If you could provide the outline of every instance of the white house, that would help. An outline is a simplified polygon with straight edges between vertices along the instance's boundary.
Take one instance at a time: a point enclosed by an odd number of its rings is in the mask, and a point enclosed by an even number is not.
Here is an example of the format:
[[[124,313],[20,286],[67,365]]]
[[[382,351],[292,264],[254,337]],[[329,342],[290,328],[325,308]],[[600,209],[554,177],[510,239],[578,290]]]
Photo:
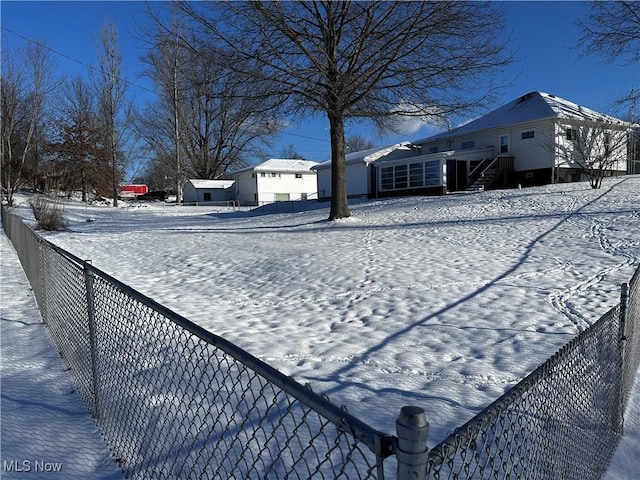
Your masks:
[[[348,196],[365,195],[372,197],[411,194],[433,194],[470,189],[537,185],[549,183],[582,180],[582,173],[573,156],[578,133],[592,125],[602,125],[602,148],[609,148],[607,139],[619,134],[626,135],[630,130],[630,124],[552,95],[535,91],[527,94],[477,119],[459,127],[424,139],[402,143],[389,147],[347,155],[347,192]],[[325,162],[314,168],[318,171],[318,191],[322,199],[330,196],[331,162]],[[615,160],[611,174],[624,174],[627,170],[627,142],[617,142],[611,156]]]
[[[603,125],[600,135],[604,137],[601,143],[606,149],[607,136],[616,133],[626,134],[631,126],[622,120],[603,114],[547,93],[535,91],[527,94],[465,125],[431,137],[412,142],[426,154],[446,156],[444,185],[448,191],[477,187],[528,185],[533,185],[580,180],[582,175],[578,164],[571,160],[571,151],[576,150],[576,137],[580,129],[591,128],[595,125]],[[627,170],[627,152],[626,141],[617,142],[612,157],[616,159],[612,169],[612,174],[624,174]]]
[[[299,159],[271,159],[261,164],[236,171],[231,174],[235,180],[235,199],[241,205],[260,205],[280,201],[317,199],[317,190],[316,173],[312,168],[318,163]]]
[[[219,203],[232,201],[234,196],[234,180],[212,180],[190,179],[185,184],[183,190],[183,202],[186,204],[193,203],[197,204],[208,203]]]

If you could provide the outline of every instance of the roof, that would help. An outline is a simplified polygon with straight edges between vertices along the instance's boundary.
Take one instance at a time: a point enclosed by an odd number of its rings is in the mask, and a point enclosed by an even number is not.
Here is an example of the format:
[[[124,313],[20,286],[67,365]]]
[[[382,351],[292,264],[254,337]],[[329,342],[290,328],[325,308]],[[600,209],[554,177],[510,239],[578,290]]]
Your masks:
[[[545,92],[534,91],[524,95],[460,127],[423,139],[413,142],[419,144],[426,143],[452,137],[503,126],[551,118],[590,120],[598,120],[616,124],[626,124],[621,120],[604,114]]]
[[[234,184],[234,180],[215,180],[193,179],[187,180],[197,189],[223,189],[230,188]]]
[[[345,160],[346,164],[364,163],[368,165],[389,154],[397,150],[405,150],[410,151],[412,143],[408,141],[404,141],[387,147],[378,147],[357,152],[350,153],[345,156]],[[331,160],[328,160],[317,165],[314,169],[323,169],[331,167]]]
[[[236,174],[249,171],[266,172],[298,173],[310,172],[312,167],[316,166],[317,162],[300,159],[270,159],[262,163],[236,171],[231,174]]]

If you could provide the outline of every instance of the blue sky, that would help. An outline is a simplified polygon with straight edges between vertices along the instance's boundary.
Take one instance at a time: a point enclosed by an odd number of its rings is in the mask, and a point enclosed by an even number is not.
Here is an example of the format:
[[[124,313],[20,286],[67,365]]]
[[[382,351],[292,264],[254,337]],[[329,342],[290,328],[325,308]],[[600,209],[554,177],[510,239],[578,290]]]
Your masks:
[[[503,3],[517,61],[505,70],[503,82],[510,85],[503,89],[499,104],[487,106],[495,108],[531,91],[537,90],[544,91],[597,110],[607,110],[612,102],[630,91],[632,86],[640,87],[640,64],[624,66],[606,64],[599,56],[587,56],[576,45],[580,32],[573,23],[588,11],[588,3],[570,1],[566,2],[507,2]],[[147,22],[145,2],[93,2],[89,1],[67,2],[1,1],[1,16],[3,44],[14,48],[23,46],[26,38],[43,41],[59,54],[56,58],[61,72],[74,73],[88,71],[87,65],[95,65],[96,57],[95,38],[106,19],[110,19],[117,27],[127,77],[134,85],[130,92],[141,102],[150,95],[151,84],[140,75],[141,66],[139,59],[146,46],[139,36],[139,27]],[[292,126],[283,133],[269,152],[272,157],[277,157],[284,147],[291,144],[306,158],[321,162],[329,158],[328,124],[321,116]],[[401,135],[389,134],[380,136],[372,127],[361,124],[348,124],[347,135],[359,134],[379,145],[388,145],[404,140],[423,138],[437,132],[433,127],[425,126],[413,131],[409,128]]]

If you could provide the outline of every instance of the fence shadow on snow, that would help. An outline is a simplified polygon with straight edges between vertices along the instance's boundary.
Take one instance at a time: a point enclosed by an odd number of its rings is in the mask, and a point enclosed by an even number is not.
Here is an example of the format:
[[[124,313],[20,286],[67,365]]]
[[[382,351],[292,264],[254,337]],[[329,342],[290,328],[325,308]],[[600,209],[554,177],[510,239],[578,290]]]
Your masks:
[[[39,237],[21,219],[2,208],[2,226],[15,247],[55,345],[69,367],[79,391],[98,424],[112,454],[128,478],[267,479],[295,478],[350,479],[482,479],[486,478],[597,479],[604,473],[622,434],[623,416],[640,360],[640,267],[630,282],[622,286],[621,302],[482,412],[430,450],[425,446],[428,427],[422,408],[404,406],[398,417],[395,436],[379,432],[307,387],[301,385],[227,341],[199,327],[82,260]]]

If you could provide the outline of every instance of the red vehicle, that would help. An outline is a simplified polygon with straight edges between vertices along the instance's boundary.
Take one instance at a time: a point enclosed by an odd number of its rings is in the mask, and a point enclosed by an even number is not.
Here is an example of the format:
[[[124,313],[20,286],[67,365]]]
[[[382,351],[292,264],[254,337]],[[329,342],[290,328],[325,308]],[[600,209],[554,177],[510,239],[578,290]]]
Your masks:
[[[148,186],[144,184],[131,184],[129,185],[124,185],[120,187],[120,195],[123,197],[136,197],[148,193]]]

